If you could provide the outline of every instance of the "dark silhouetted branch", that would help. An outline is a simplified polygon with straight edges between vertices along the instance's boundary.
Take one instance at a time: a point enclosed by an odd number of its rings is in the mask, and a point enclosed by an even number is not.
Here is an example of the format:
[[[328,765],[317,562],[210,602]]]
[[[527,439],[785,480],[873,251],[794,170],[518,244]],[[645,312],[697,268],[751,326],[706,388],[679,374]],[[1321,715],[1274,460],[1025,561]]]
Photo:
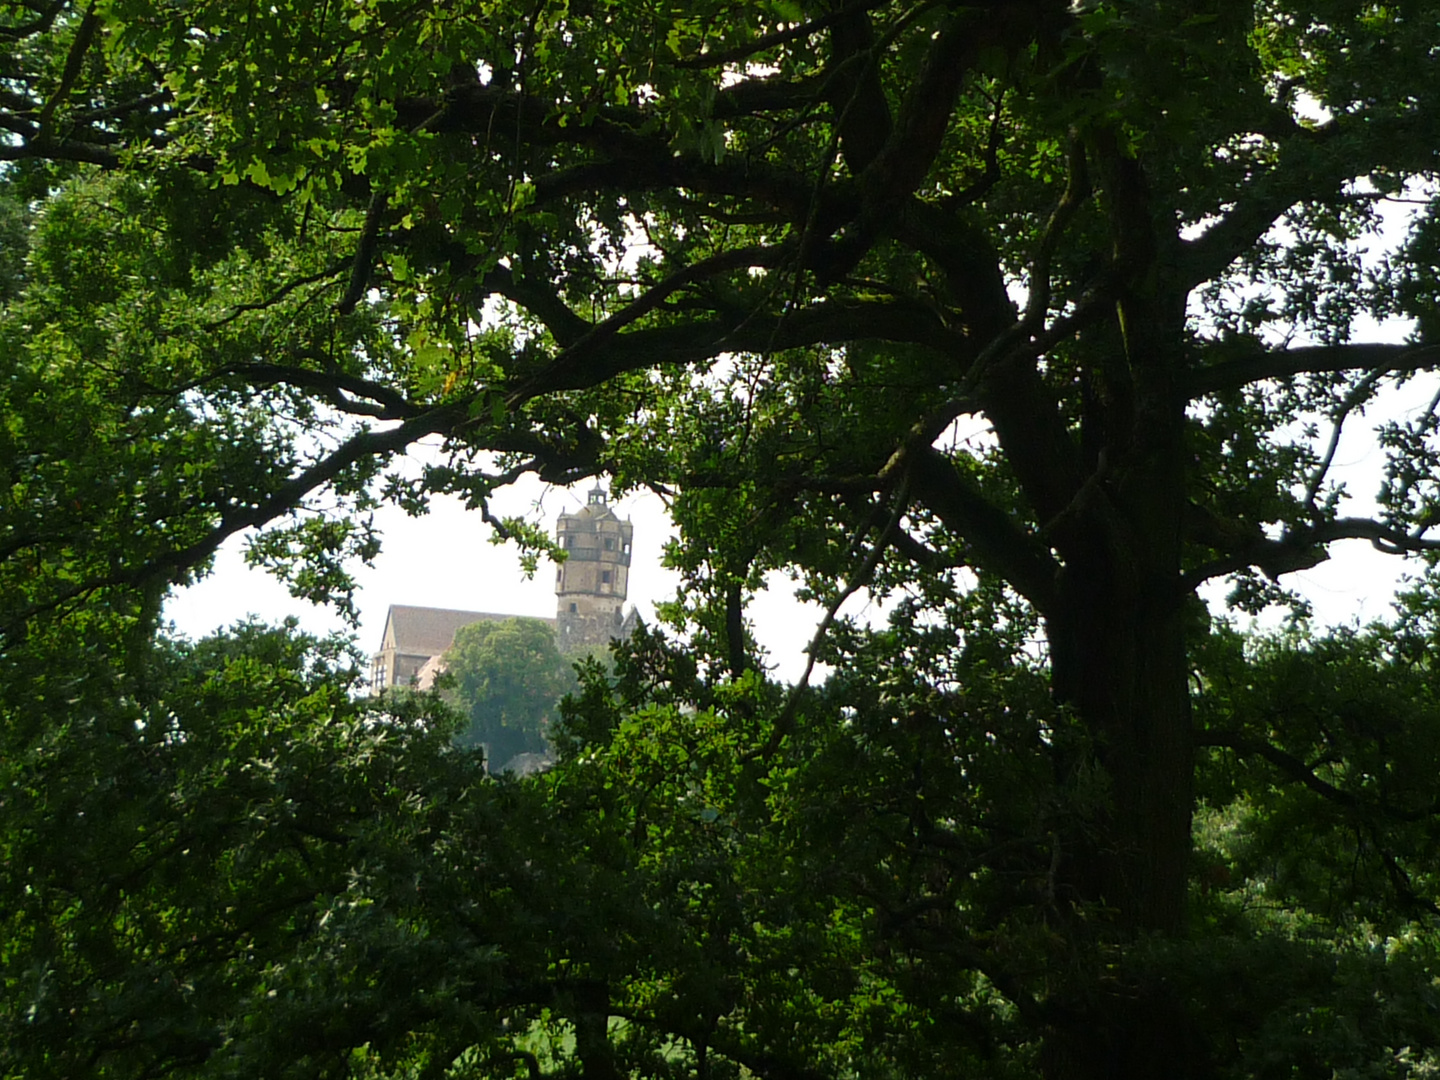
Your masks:
[[[1237,389],[1260,381],[1293,377],[1301,375],[1358,371],[1397,373],[1414,371],[1440,363],[1440,345],[1356,343],[1330,346],[1314,346],[1271,351],[1263,351],[1192,371],[1183,382],[1184,394],[1191,400],[1208,394]]]

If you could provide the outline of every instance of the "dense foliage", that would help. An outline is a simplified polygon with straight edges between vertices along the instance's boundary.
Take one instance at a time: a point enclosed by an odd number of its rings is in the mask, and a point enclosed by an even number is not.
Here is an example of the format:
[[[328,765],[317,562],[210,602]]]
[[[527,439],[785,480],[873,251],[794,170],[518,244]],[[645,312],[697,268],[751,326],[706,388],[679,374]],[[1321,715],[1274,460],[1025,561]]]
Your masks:
[[[575,684],[570,665],[559,652],[552,627],[541,619],[515,618],[506,620],[478,622],[460,629],[444,659],[457,709],[470,720],[457,739],[463,746],[483,746],[492,769],[502,769],[508,761],[522,754],[548,755],[547,733],[561,699]]]
[[[1431,400],[1436,356],[1440,21],[1428,0],[986,0],[972,4],[862,0],[274,3],[17,0],[0,4],[0,631],[1,1064],[13,1076],[623,1076],[816,1080],[865,1076],[1232,1077],[1428,1075],[1437,1071],[1435,578],[1422,572],[1394,627],[1251,641],[1210,620],[1196,589],[1225,578],[1240,609],[1287,602],[1284,579],[1350,538],[1423,562],[1440,550],[1440,405]],[[160,605],[235,535],[302,596],[351,605],[347,562],[374,555],[368,510],[458,492],[488,519],[490,492],[528,472],[559,483],[607,475],[616,494],[647,485],[671,500],[683,583],[668,624],[589,672],[554,738],[562,761],[538,779],[489,781],[438,698],[360,703],[336,647],[254,627],[192,645],[159,634]],[[809,652],[829,676],[776,686],[747,632],[746,603],[771,571],[789,572],[829,613]],[[1332,476],[1341,431],[1382,394],[1422,388],[1414,410],[1380,430],[1389,461],[1373,503],[1351,501]],[[841,607],[862,589],[892,602],[886,626],[853,625]],[[429,436],[446,454],[415,478],[395,458]],[[492,521],[534,554],[547,546],[536,522]],[[1370,315],[1407,321],[1407,342],[1367,340]],[[1390,251],[1362,253],[1400,208],[1411,216]]]

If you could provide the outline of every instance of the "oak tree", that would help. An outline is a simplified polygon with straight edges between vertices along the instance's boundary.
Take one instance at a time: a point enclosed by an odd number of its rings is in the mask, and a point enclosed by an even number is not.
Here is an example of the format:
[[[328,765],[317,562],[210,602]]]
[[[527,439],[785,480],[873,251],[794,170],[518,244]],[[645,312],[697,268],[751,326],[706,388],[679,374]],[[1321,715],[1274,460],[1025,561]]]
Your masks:
[[[489,493],[527,471],[557,483],[607,473],[620,491],[647,485],[672,497],[685,585],[673,616],[688,632],[712,706],[734,711],[742,761],[772,763],[812,732],[878,718],[919,738],[1002,738],[965,699],[992,674],[1026,685],[1036,656],[1054,713],[1023,736],[1060,787],[1014,876],[1042,884],[1040,921],[1067,943],[1045,967],[1008,964],[1004,936],[951,937],[951,961],[993,986],[1045,1041],[1038,1068],[1055,1078],[1210,1071],[1215,1050],[1205,1017],[1172,985],[1108,958],[1189,939],[1197,776],[1219,746],[1324,795],[1318,761],[1286,748],[1287,731],[1196,727],[1193,674],[1209,631],[1196,589],[1228,577],[1241,607],[1284,600],[1284,575],[1316,564],[1341,539],[1424,557],[1440,547],[1435,405],[1381,431],[1390,459],[1371,514],[1356,515],[1332,477],[1339,432],[1389,387],[1417,385],[1436,365],[1436,16],[1419,0],[892,3],[458,3],[76,5],[59,0],[3,8],[4,235],[24,243],[1,277],[7,362],[3,633],[12,644],[107,603],[138,650],[165,589],[200,571],[225,539],[260,527],[251,556],[287,574],[300,595],[346,598],[345,558],[374,553],[364,514],[382,496],[417,510],[435,492],[458,492],[485,512]],[[810,652],[837,672],[824,692],[766,690],[745,625],[745,601],[771,570],[792,571],[831,614]],[[868,635],[834,616],[862,588],[903,598],[895,629]],[[416,481],[386,470],[406,447],[436,435],[450,455]],[[1413,210],[1405,238],[1379,261],[1361,256],[1392,205]],[[953,821],[914,816],[906,843],[932,855],[955,843]],[[1374,341],[1364,315],[1410,319],[1410,341]],[[938,899],[894,912],[894,933],[916,931]],[[1005,852],[1010,827],[980,816],[977,834]],[[1407,857],[1386,847],[1392,881],[1414,881]],[[495,523],[530,543],[540,538],[522,522]],[[911,680],[883,692],[885,669]]]

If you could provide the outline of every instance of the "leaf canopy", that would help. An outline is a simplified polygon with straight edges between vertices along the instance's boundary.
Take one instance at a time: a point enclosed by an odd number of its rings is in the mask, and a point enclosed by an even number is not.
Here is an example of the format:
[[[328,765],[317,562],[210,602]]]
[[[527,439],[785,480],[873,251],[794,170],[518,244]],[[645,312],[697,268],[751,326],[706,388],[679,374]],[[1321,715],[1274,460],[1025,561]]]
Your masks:
[[[813,1080],[834,1075],[1321,1076],[1433,1070],[1434,1023],[1433,576],[1421,580],[1396,628],[1251,643],[1212,623],[1195,590],[1223,578],[1246,610],[1286,600],[1285,575],[1316,565],[1340,539],[1433,561],[1440,491],[1435,400],[1437,17],[1422,0],[843,2],[270,3],[33,2],[0,4],[0,655],[8,779],[5,976],[8,1072],[31,1075],[691,1075]],[[525,473],[664,493],[680,532],[671,638],[643,635],[608,677],[593,667],[565,722],[558,769],[529,783],[483,782],[434,701],[362,705],[320,647],[248,627],[226,642],[175,646],[155,637],[162,602],[237,534],[301,596],[351,604],[347,566],[376,552],[370,510],[454,492],[488,517],[490,494]],[[772,570],[790,573],[828,612],[809,654],[831,672],[821,685],[776,686],[746,629],[746,603]],[[1420,406],[1380,431],[1388,462],[1371,511],[1334,479],[1340,431],[1395,392]],[[857,626],[841,610],[862,589],[893,602],[888,626]],[[437,436],[443,457],[415,479],[396,458]],[[1408,339],[1380,340],[1378,318],[1402,319]],[[541,549],[533,523],[495,525]]]

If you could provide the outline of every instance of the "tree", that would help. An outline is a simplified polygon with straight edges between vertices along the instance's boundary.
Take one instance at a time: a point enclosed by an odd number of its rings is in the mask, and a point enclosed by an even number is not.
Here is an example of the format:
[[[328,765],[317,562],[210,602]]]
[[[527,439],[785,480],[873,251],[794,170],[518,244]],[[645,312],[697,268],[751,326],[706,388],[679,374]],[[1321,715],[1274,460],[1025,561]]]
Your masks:
[[[647,484],[672,495],[686,585],[673,615],[688,630],[702,696],[751,738],[734,752],[766,769],[819,730],[888,724],[917,738],[1018,739],[1030,770],[999,783],[1055,782],[1048,814],[1020,828],[966,781],[976,853],[1001,881],[1042,882],[1021,960],[995,925],[978,939],[940,921],[950,962],[999,994],[1046,1043],[1037,1066],[1052,1078],[1175,1073],[1174,1044],[1197,1076],[1221,1067],[1208,1016],[1146,960],[1191,942],[1194,800],[1217,739],[1323,798],[1326,782],[1284,732],[1197,728],[1191,684],[1209,633],[1195,589],[1228,576],[1243,608],[1285,599],[1278,580],[1350,537],[1401,555],[1437,550],[1436,408],[1383,430],[1391,459],[1373,517],[1352,517],[1330,475],[1338,431],[1382,391],[1434,369],[1436,85],[1427,69],[1440,29],[1424,3],[1278,2],[765,3],[737,11],[712,0],[646,9],[599,0],[521,8],[390,3],[162,6],[122,0],[103,6],[12,6],[4,17],[7,228],[29,236],[26,266],[5,273],[6,431],[11,469],[3,548],[6,644],[111,604],[138,649],[164,589],[198,571],[226,537],[267,525],[251,554],[289,574],[298,593],[344,597],[344,556],[374,551],[363,514],[381,494],[417,510],[430,492],[459,491],[481,510],[494,487],[528,470],[560,483],[608,471],[621,490]],[[871,635],[834,620],[811,652],[837,671],[824,693],[766,688],[744,626],[744,600],[772,568],[795,572],[831,612],[862,587],[904,598],[895,627]],[[1385,204],[1415,202],[1406,242],[1378,266],[1358,254]],[[394,454],[437,434],[453,456],[414,483],[384,473]],[[1357,337],[1362,313],[1412,318],[1414,340],[1390,345]],[[912,932],[953,893],[921,883],[893,933]],[[955,839],[922,814],[896,842],[933,855]],[[1392,881],[1418,880],[1405,850],[1383,845]],[[990,715],[1038,718],[1010,736],[985,725]],[[962,418],[984,424],[986,440],[959,440]],[[1033,677],[1057,710],[1041,721]]]
[[[739,1063],[759,1075],[1033,1076],[1069,1065],[1059,1054],[1079,1044],[1105,1070],[1135,1069],[1163,1055],[1169,1071],[1233,1077],[1324,1077],[1434,1068],[1440,951],[1433,921],[1436,737],[1433,600],[1397,626],[1316,638],[1298,632],[1261,640],[1221,630],[1196,650],[1197,718],[1202,726],[1189,933],[1119,940],[1102,908],[1077,921],[1060,870],[1064,834],[1102,825],[1109,810],[1105,779],[1095,768],[1056,769],[1089,739],[1083,727],[1050,700],[1045,670],[982,647],[956,658],[952,630],[902,621],[857,643],[851,667],[809,695],[790,736],[765,760],[748,754],[784,693],[698,678],[690,657],[653,639],[635,642],[613,686],[590,683],[564,731],[579,742],[549,778],[623,836],[646,836],[640,859],[654,871],[631,879],[671,921],[648,965],[614,990],[616,1011],[646,1031],[683,1034],[695,1072],[708,1060]],[[1068,1032],[1079,1008],[1125,996],[1111,1028]],[[1173,1001],[1187,1003],[1187,1027],[1173,1024]]]
[[[559,700],[574,683],[568,665],[558,651],[551,626],[539,619],[515,618],[499,621],[484,621],[461,627],[445,657],[446,671],[453,679],[457,706],[470,722],[458,737],[461,746],[484,746],[489,761],[496,770],[522,753],[544,754],[548,748],[546,732]]]
[[[474,858],[482,846],[494,856],[524,830],[517,822],[473,849],[432,850],[438,835],[461,827],[481,838],[499,818],[478,759],[450,747],[455,719],[424,697],[384,706],[355,696],[360,668],[342,647],[277,628],[246,625],[201,643],[163,642],[132,657],[129,671],[83,639],[69,666],[38,675],[20,691],[7,681],[0,837],[4,852],[4,950],[0,957],[0,1073],[8,1077],[207,1075],[335,1076],[357,1045],[404,1057],[438,1037],[424,1015],[487,1008],[506,958],[499,941],[515,938],[528,917],[511,906],[526,886],[513,877],[494,893],[477,884]],[[16,720],[38,706],[46,711],[43,728],[28,739]],[[461,905],[475,921],[468,925],[436,914]],[[427,981],[443,968],[452,990],[437,994]],[[63,659],[52,638],[49,660]]]

